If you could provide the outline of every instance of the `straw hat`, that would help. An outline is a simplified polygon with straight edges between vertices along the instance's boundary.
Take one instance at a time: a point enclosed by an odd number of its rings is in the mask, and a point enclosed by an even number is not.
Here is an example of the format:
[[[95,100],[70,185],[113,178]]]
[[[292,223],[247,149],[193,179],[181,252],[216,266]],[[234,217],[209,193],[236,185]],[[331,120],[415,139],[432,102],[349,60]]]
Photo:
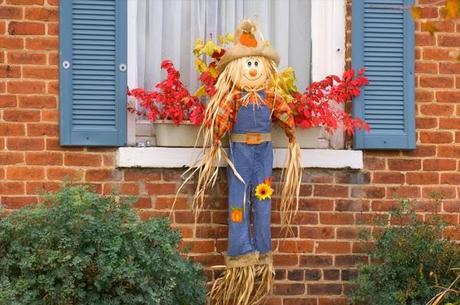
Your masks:
[[[238,58],[252,56],[262,56],[274,61],[278,66],[279,62],[279,55],[267,42],[263,40],[262,36],[256,25],[253,21],[247,19],[241,21],[235,32],[234,39],[234,45],[227,50],[220,60],[217,67],[218,71],[222,72],[228,63]]]

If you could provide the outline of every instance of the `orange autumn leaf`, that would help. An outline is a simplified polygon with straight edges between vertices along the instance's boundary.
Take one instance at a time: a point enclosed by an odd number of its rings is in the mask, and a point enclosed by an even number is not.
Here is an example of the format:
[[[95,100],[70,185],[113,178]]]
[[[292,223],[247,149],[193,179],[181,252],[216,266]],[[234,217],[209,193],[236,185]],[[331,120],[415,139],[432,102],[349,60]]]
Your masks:
[[[412,6],[411,9],[411,14],[414,20],[417,20],[421,18],[422,10],[421,8],[416,6]]]
[[[426,22],[422,24],[422,29],[428,32],[432,35],[434,35],[434,33],[439,31],[437,27],[431,22]]]
[[[447,0],[445,5],[443,9],[443,12],[446,19],[453,19],[458,17],[460,12],[460,0]]]

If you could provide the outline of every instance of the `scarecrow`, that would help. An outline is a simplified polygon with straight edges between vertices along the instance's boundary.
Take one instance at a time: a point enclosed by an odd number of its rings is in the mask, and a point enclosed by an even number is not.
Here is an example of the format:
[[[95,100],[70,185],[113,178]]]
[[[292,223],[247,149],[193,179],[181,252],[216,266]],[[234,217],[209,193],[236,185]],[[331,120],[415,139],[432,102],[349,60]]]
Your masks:
[[[228,211],[229,215],[228,246],[225,272],[215,281],[209,294],[211,303],[220,305],[235,304],[245,305],[262,303],[265,297],[271,290],[274,274],[270,225],[271,215],[271,198],[273,190],[271,183],[273,156],[271,137],[272,122],[276,121],[284,130],[289,141],[287,158],[283,176],[280,207],[282,225],[289,224],[298,199],[301,176],[300,149],[295,139],[293,115],[289,106],[282,97],[276,85],[277,66],[279,62],[279,55],[262,36],[255,23],[250,20],[243,20],[236,30],[234,37],[234,45],[226,50],[217,67],[219,74],[216,85],[216,91],[206,108],[203,131],[205,142],[202,163],[194,170],[198,172],[198,182],[194,200],[195,211],[202,209],[206,193],[216,182],[219,164],[225,160],[228,165]],[[222,146],[222,138],[228,134],[230,146],[227,153]]]

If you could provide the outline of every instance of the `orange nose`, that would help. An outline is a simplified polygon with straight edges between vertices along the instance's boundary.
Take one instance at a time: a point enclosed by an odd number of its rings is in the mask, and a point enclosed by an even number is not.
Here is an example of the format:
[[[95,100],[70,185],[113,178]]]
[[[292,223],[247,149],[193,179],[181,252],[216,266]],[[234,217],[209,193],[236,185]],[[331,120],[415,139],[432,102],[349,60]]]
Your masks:
[[[257,74],[257,70],[255,69],[251,69],[249,70],[249,74],[251,77],[255,77]]]

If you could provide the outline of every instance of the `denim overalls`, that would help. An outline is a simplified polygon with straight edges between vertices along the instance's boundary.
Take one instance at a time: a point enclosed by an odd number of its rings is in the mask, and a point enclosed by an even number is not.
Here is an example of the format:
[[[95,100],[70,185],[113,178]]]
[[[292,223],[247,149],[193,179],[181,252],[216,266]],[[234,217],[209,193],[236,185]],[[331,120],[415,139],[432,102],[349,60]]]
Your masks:
[[[230,142],[230,158],[245,184],[238,179],[230,168],[227,170],[229,193],[228,199],[229,207],[229,225],[228,256],[237,256],[256,251],[262,254],[271,251],[271,233],[270,229],[271,209],[271,199],[259,200],[253,195],[257,185],[263,182],[272,175],[273,155],[272,142],[268,141],[257,144],[250,144],[239,142]],[[258,105],[250,103],[246,106],[239,106],[232,132],[241,134],[250,133],[270,133],[272,128],[271,111],[263,102]],[[231,216],[232,208],[242,209],[243,216],[241,221],[234,221]],[[265,91],[261,89],[258,93],[262,99],[265,99]],[[253,236],[251,236],[250,217],[253,221]],[[243,202],[246,197],[246,203]]]

